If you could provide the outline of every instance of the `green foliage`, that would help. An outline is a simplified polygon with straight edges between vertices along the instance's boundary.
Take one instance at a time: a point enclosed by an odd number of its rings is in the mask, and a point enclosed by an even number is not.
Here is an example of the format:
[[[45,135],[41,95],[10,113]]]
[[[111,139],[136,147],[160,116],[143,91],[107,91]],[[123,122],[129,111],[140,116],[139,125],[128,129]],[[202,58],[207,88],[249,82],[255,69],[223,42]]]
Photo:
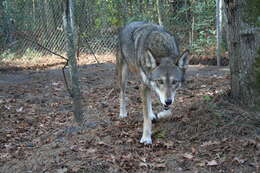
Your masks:
[[[75,0],[75,17],[79,32],[80,37],[82,42],[87,39],[95,44],[100,44],[92,47],[96,47],[105,45],[109,42],[99,43],[104,39],[110,39],[116,35],[118,30],[127,23],[134,21],[146,21],[158,23],[158,16],[156,0],[144,1],[122,0],[124,1],[114,0]],[[180,42],[182,48],[189,46],[192,39],[192,48],[195,52],[202,53],[208,48],[215,45],[215,0],[196,0],[184,0],[186,1],[177,0],[175,1],[160,1],[159,6],[161,10],[163,25],[171,32],[175,34]],[[63,29],[62,20],[63,12],[62,1],[58,0],[4,0],[5,3],[0,5],[0,10],[4,9],[5,17],[0,16],[0,22],[4,23],[8,23],[7,17],[15,21],[15,28],[14,32],[21,32],[33,37],[32,40],[37,39],[40,43],[49,48],[64,48],[64,40],[61,33]],[[1,47],[9,47],[4,45],[6,38],[5,34],[0,40]],[[27,44],[23,46],[28,46],[24,48],[23,53],[29,46]],[[191,35],[193,25],[193,37],[191,40]],[[7,30],[12,27],[6,25],[2,26],[7,26]],[[58,38],[62,42],[57,42]]]
[[[216,35],[215,20],[215,1],[211,0],[209,1],[198,1],[197,3],[193,3],[192,7],[193,9],[193,15],[196,16],[195,19],[195,23],[194,28],[196,36],[194,42],[193,47],[192,47],[195,52],[199,53],[203,52],[205,48],[211,47],[215,45],[216,44],[216,40],[215,33]]]
[[[206,48],[215,46],[216,42],[215,34],[216,30],[214,29],[209,29],[207,30],[202,30],[197,33],[198,35],[197,39],[194,42],[192,49],[197,53],[201,53],[205,51],[205,46]]]
[[[208,102],[212,100],[212,96],[206,95],[202,97],[204,98],[203,99]]]
[[[32,60],[38,57],[43,56],[43,53],[40,52],[36,50],[28,48],[29,49],[27,49],[23,52],[19,53],[14,49],[8,49],[1,54],[0,55],[0,60],[5,60],[9,59],[7,60],[19,59]]]
[[[14,59],[15,57],[15,53],[13,52],[9,49],[7,49],[7,50],[0,54],[0,60],[9,59]]]
[[[154,135],[153,133],[154,138],[159,139],[165,139],[166,138],[166,134],[165,130],[155,130]]]
[[[260,27],[260,0],[252,0],[245,2],[247,3],[246,14],[244,19],[248,22],[255,26]]]
[[[42,56],[44,55],[40,52],[33,49],[28,49],[30,48],[26,49],[26,50],[21,58],[24,59],[31,60],[36,58],[40,56]]]

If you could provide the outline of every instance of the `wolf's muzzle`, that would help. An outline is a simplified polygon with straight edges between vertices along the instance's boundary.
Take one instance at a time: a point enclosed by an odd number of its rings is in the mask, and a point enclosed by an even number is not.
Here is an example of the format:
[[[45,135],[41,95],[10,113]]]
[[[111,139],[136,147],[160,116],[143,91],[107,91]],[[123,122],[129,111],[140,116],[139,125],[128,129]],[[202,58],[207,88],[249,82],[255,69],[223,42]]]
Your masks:
[[[165,105],[163,106],[164,110],[169,110],[169,106],[167,105]]]
[[[172,104],[172,99],[167,99],[165,102],[166,106],[168,106]]]

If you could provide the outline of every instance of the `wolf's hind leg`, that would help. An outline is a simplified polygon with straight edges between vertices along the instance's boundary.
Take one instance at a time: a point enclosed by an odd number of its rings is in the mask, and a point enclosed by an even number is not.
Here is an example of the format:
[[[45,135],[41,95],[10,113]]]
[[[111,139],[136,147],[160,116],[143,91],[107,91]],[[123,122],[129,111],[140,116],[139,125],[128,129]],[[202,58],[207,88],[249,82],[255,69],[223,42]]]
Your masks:
[[[118,70],[119,74],[120,90],[120,112],[119,117],[122,118],[127,117],[126,104],[126,100],[125,91],[127,84],[128,68],[127,64],[125,62],[121,62],[121,64],[119,64]]]

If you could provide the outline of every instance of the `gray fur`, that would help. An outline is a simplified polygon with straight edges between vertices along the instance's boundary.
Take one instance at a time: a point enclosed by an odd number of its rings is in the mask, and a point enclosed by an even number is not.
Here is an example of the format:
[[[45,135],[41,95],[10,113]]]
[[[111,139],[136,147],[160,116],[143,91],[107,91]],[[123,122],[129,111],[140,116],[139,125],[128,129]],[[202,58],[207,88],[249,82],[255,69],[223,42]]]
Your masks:
[[[156,117],[152,110],[151,91],[156,92],[162,104],[168,107],[173,102],[177,90],[181,85],[184,78],[185,71],[188,65],[188,51],[185,51],[181,56],[178,45],[173,35],[166,31],[163,26],[144,22],[132,22],[124,27],[120,33],[119,38],[119,48],[117,58],[117,70],[119,77],[121,91],[120,92],[120,117],[122,118],[127,116],[126,107],[125,91],[128,69],[135,72],[139,73],[142,79],[142,91],[144,123],[143,128],[143,135],[140,141],[141,143],[148,144],[152,143],[151,134],[152,134],[151,127],[151,120]],[[170,115],[171,111],[167,108],[162,112],[158,114],[159,118]]]

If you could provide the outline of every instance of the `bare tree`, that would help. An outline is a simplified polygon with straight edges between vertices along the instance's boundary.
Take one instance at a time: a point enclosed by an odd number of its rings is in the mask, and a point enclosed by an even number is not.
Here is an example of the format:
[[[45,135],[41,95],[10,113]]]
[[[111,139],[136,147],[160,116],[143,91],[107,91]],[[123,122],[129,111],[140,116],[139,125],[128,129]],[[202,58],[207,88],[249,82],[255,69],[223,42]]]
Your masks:
[[[259,52],[260,38],[260,29],[258,24],[259,20],[259,3],[255,0],[250,1],[242,0],[230,1],[232,0],[224,0],[225,10],[227,18],[227,37],[229,54],[230,60],[231,82],[231,96],[238,102],[248,106],[259,106],[260,100],[260,59]],[[251,13],[255,10],[258,14],[254,16],[255,15]],[[258,4],[258,8],[256,7]]]
[[[71,85],[70,93],[72,97],[73,101],[73,109],[75,117],[75,119],[78,123],[82,123],[83,117],[82,109],[81,104],[81,98],[79,82],[79,77],[77,65],[76,52],[76,29],[74,21],[74,1],[72,0],[64,0],[64,15],[63,20],[66,33],[67,41],[67,54],[69,61],[68,60],[70,79],[70,87]]]

